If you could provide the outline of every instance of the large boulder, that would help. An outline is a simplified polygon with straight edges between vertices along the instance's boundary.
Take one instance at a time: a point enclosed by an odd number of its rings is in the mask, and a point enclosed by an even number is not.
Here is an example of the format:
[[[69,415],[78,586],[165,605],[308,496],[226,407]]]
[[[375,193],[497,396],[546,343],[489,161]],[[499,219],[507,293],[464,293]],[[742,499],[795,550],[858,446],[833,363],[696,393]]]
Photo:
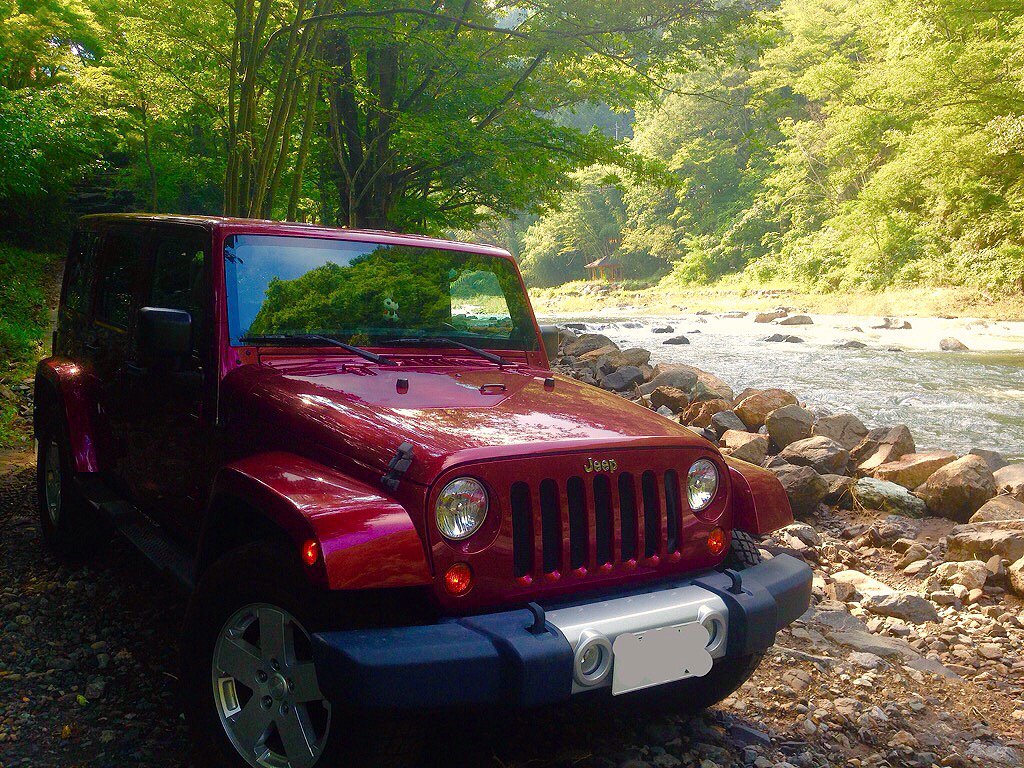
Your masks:
[[[732,410],[718,412],[712,417],[711,428],[720,436],[729,430],[735,430],[742,431],[746,430],[746,426]]]
[[[969,522],[974,523],[1007,520],[1024,520],[1024,503],[1008,495],[999,495],[986,502],[980,509],[971,516]]]
[[[624,366],[605,376],[601,380],[602,387],[613,391],[620,392],[633,389],[635,385],[642,383],[644,379],[644,375],[640,368],[633,366]]]
[[[806,466],[785,464],[771,468],[783,486],[789,498],[794,514],[807,514],[813,512],[829,491],[828,483],[814,470]]]
[[[797,403],[797,398],[790,392],[780,389],[767,389],[750,394],[737,404],[734,410],[739,417],[750,430],[756,430],[763,426],[769,414],[786,405]]]
[[[650,351],[640,348],[630,348],[623,350],[616,350],[605,355],[598,361],[598,368],[603,373],[610,373],[622,367],[633,366],[640,368],[648,364],[651,356]]]
[[[610,355],[619,349],[613,345],[608,345],[579,355],[574,359],[578,365],[587,365],[596,373],[601,372],[601,363]],[[608,368],[606,372],[610,372],[611,368]]]
[[[983,458],[973,455],[967,455],[938,469],[917,490],[917,495],[923,499],[933,514],[962,522],[966,522],[983,504],[995,495],[997,481]]]
[[[593,351],[607,347],[618,348],[616,344],[609,338],[602,334],[588,333],[584,333],[575,340],[566,345],[563,351],[566,356],[577,357]]]
[[[788,404],[777,409],[768,414],[764,424],[772,441],[780,450],[792,443],[810,437],[815,415],[810,411],[796,404]]]
[[[1011,590],[1019,596],[1024,597],[1024,558],[1022,558],[1011,565],[1007,571]]]
[[[999,452],[991,450],[978,448],[972,448],[968,453],[980,456],[986,460],[993,472],[994,472],[1008,465],[1008,463]]]
[[[689,393],[683,390],[674,387],[666,386],[658,386],[650,395],[650,401],[653,408],[657,409],[663,406],[667,407],[673,412],[677,413],[686,409],[689,404]]]
[[[883,464],[893,462],[905,455],[916,452],[916,447],[910,429],[904,425],[899,425],[889,428],[883,427],[870,430],[863,440],[851,450],[851,461],[863,474],[870,474],[874,469]]]
[[[851,509],[853,505],[852,488],[855,482],[854,478],[845,475],[823,474],[822,477],[828,484],[828,492],[824,499],[825,503],[832,505],[837,505],[845,509]]]
[[[684,412],[680,418],[681,423],[703,428],[710,427],[712,418],[716,413],[730,409],[730,404],[724,400],[707,400],[709,401],[696,402],[692,403]]]
[[[722,453],[736,459],[759,465],[765,460],[768,448],[768,438],[764,435],[752,433],[746,431],[730,430],[724,433],[721,438]]]
[[[1010,464],[995,471],[994,475],[996,482],[997,492],[1001,494],[1007,494],[1024,503],[1024,462],[1017,463]]]
[[[966,524],[955,526],[947,536],[947,559],[951,561],[980,560],[987,560],[996,554],[1013,562],[1024,557],[1024,520]]]
[[[731,403],[733,394],[732,389],[719,380],[717,381],[711,379],[698,377],[698,380],[693,389],[692,396],[694,401],[715,400],[725,400]]]
[[[860,505],[868,509],[882,510],[890,513],[915,517],[922,517],[928,512],[925,502],[915,496],[902,486],[893,483],[872,478],[860,478],[852,488],[852,495]]]
[[[946,562],[939,565],[932,576],[943,585],[961,584],[969,590],[983,588],[990,574],[985,563],[977,560],[970,560],[959,562]]]
[[[654,376],[651,381],[641,386],[641,393],[649,394],[659,387],[671,387],[682,390],[688,393],[692,391],[698,379],[694,370],[688,367],[666,368],[660,365],[655,367]]]
[[[895,461],[880,465],[872,472],[872,476],[878,479],[896,483],[910,489],[916,488],[925,482],[935,471],[957,459],[956,454],[946,451],[935,451],[933,452],[907,454]]]
[[[820,474],[841,474],[845,472],[849,461],[849,453],[839,444],[827,437],[818,436],[803,439],[792,442],[783,449],[779,456],[790,464],[809,466]]]
[[[898,618],[913,624],[921,624],[929,622],[938,622],[939,618],[936,609],[932,603],[921,596],[907,593],[895,593],[893,594],[876,594],[868,596],[862,601],[862,606],[872,613],[880,615]]]
[[[803,325],[809,325],[813,324],[812,318],[806,315],[793,315],[776,320],[774,323],[778,325],[788,326]]]
[[[788,312],[784,310],[776,310],[768,312],[757,313],[753,321],[760,324],[767,323],[784,318],[788,315]]]
[[[812,435],[827,437],[833,440],[848,451],[856,447],[868,434],[868,430],[858,417],[849,413],[842,413],[826,416],[822,416],[818,418],[812,429]]]

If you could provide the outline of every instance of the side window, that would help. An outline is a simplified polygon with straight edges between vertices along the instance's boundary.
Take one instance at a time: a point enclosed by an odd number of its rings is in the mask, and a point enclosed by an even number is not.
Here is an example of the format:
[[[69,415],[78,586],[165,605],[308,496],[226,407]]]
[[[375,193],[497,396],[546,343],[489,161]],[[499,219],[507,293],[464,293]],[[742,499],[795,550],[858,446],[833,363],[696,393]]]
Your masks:
[[[102,238],[101,255],[101,273],[95,315],[96,319],[121,329],[127,329],[132,298],[134,279],[141,255],[143,242],[143,232],[138,229],[126,227],[114,227],[107,231]]]
[[[98,236],[94,230],[82,229],[76,233],[67,265],[66,290],[64,304],[66,308],[83,313],[88,313],[94,276]]]
[[[152,286],[148,302],[150,306],[188,311],[192,315],[195,343],[202,339],[205,328],[204,308],[206,304],[206,274],[205,265],[208,237],[204,232],[181,230],[156,232]]]

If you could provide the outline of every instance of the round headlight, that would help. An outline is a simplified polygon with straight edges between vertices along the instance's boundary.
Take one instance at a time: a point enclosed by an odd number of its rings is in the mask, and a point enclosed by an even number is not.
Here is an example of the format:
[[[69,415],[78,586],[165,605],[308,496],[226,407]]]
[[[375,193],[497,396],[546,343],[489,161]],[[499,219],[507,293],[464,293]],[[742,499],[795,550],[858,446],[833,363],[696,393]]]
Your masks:
[[[714,463],[706,459],[700,459],[691,466],[688,474],[687,487],[688,503],[692,511],[700,511],[707,507],[716,496],[719,482],[719,475],[718,470]]]
[[[442,490],[435,505],[435,513],[438,530],[447,538],[455,541],[466,539],[478,531],[485,519],[488,509],[488,498],[486,490],[480,482],[471,478],[458,478],[448,483]]]

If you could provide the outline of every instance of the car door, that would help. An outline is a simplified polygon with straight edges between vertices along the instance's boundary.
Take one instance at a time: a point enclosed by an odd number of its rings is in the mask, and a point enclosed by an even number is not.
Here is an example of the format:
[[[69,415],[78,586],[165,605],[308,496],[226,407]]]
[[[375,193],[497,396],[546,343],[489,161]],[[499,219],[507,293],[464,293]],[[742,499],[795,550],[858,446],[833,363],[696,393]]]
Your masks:
[[[95,378],[98,414],[109,461],[107,465],[115,479],[122,475],[126,455],[124,425],[129,405],[124,396],[124,382],[132,332],[131,323],[133,307],[137,306],[141,262],[145,255],[146,229],[139,224],[118,222],[104,225],[100,230],[97,261],[98,265],[94,291],[91,323],[80,342],[90,369]]]
[[[134,354],[127,364],[126,399],[132,404],[125,426],[129,468],[125,476],[135,503],[180,539],[193,539],[214,466],[215,438],[213,432],[215,393],[213,385],[212,300],[209,284],[210,233],[203,228],[183,225],[157,225],[151,229],[146,271],[141,292],[140,306],[182,310],[190,314],[192,327],[192,353],[184,359],[160,362],[148,359],[135,338]]]

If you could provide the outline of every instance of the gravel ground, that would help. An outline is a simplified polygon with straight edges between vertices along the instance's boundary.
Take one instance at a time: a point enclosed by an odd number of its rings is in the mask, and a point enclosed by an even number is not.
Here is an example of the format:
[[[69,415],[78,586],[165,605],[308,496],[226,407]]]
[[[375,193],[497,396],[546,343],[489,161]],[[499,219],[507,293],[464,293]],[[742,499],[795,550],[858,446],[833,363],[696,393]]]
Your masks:
[[[828,636],[833,614],[859,622],[838,604],[821,603],[826,610],[802,620],[784,633],[753,679],[721,706],[698,718],[654,717],[588,704],[523,715],[434,723],[424,746],[423,766],[670,768],[675,766],[784,768],[822,766],[1020,766],[1020,723],[1012,713],[1022,705],[1015,666],[970,681],[937,664],[921,672],[898,653],[870,652]],[[175,637],[184,609],[184,598],[153,574],[125,544],[115,541],[108,551],[86,566],[65,566],[42,548],[34,517],[31,467],[0,468],[0,766],[187,766],[188,740],[175,694]],[[858,642],[903,643],[880,626],[875,634],[863,631]]]

